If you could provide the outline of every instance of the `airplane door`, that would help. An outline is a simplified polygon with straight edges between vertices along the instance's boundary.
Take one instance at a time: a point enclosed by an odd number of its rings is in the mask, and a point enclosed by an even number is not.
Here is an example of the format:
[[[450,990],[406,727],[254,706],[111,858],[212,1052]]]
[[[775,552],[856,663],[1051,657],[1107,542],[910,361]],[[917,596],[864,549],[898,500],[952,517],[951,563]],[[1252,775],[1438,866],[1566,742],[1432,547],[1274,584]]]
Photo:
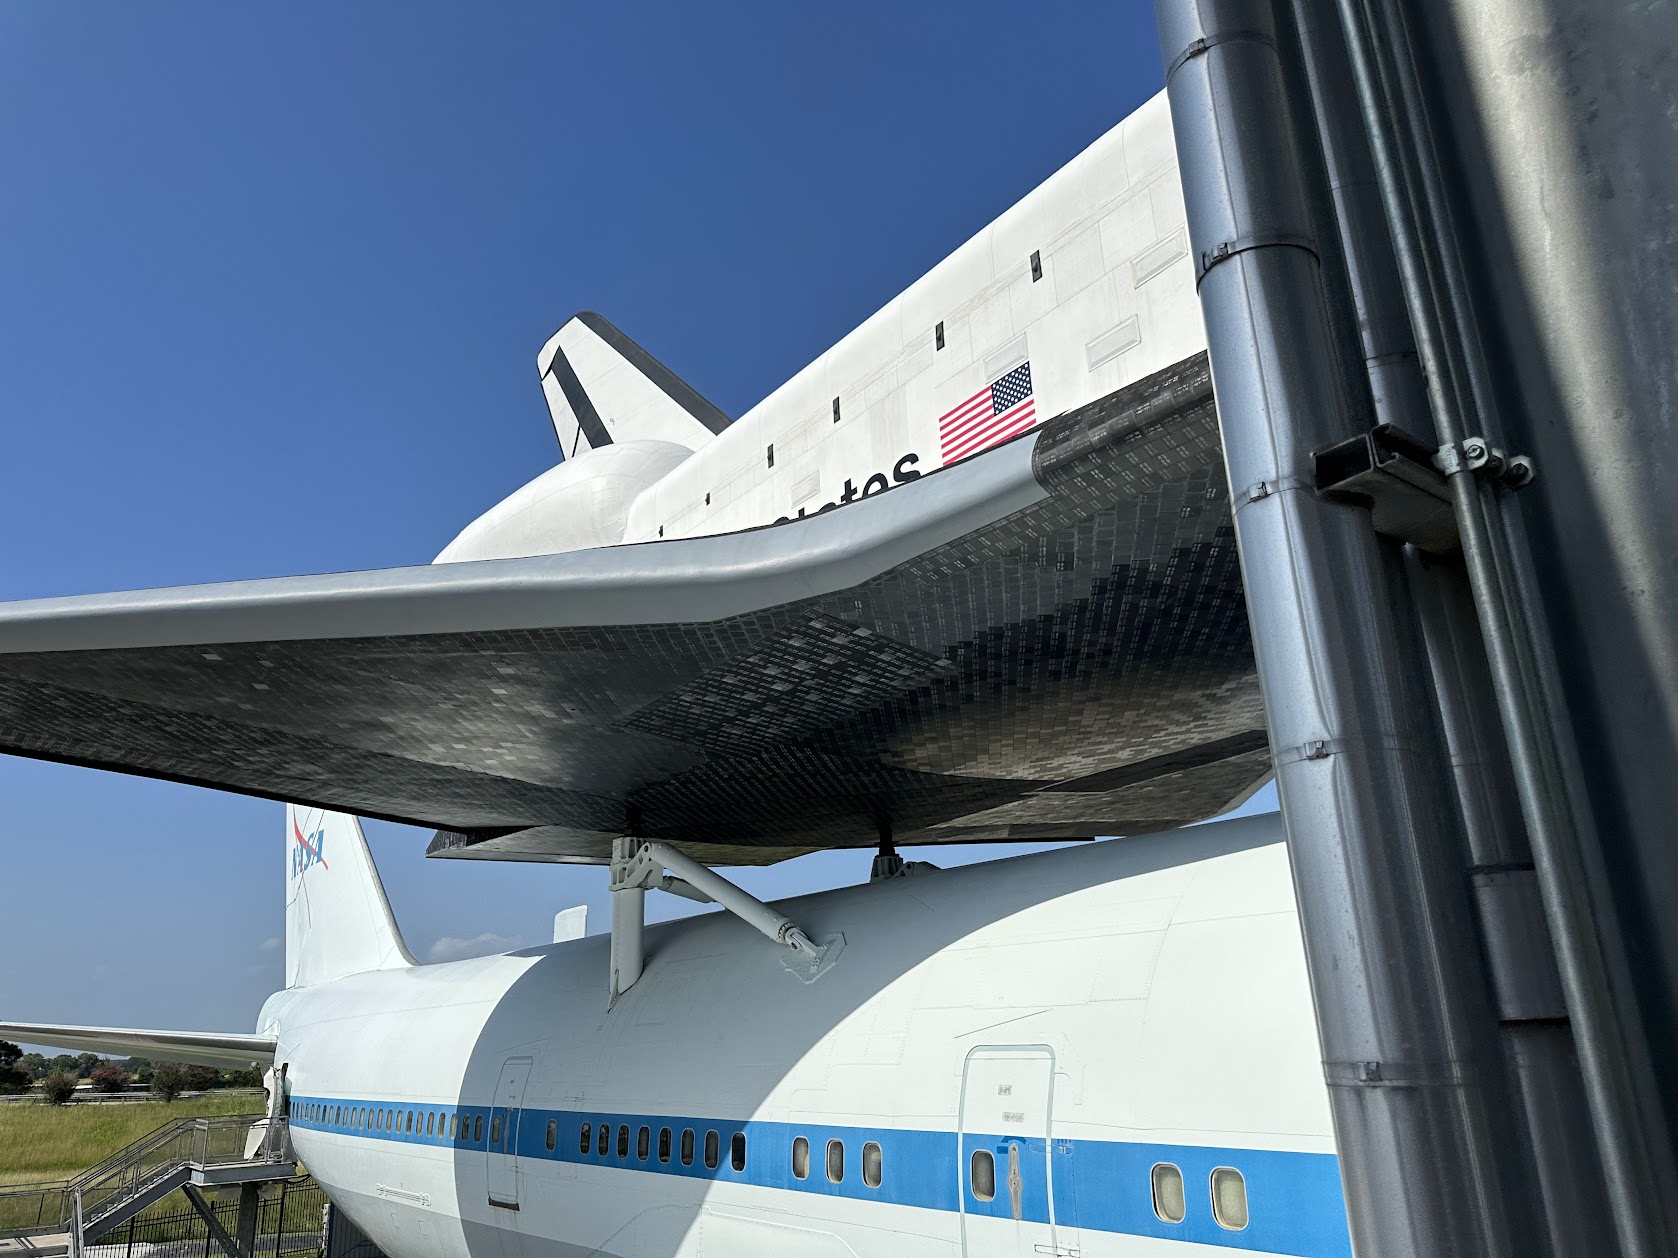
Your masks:
[[[968,1053],[963,1072],[958,1133],[960,1159],[963,1254],[968,1258],[1032,1258],[1056,1253],[1050,1154],[1054,1051],[1046,1045],[981,1046]]]
[[[518,1129],[525,1086],[533,1063],[532,1057],[509,1058],[502,1067],[490,1115],[490,1123],[486,1147],[488,1198],[491,1205],[512,1210],[519,1210]]]

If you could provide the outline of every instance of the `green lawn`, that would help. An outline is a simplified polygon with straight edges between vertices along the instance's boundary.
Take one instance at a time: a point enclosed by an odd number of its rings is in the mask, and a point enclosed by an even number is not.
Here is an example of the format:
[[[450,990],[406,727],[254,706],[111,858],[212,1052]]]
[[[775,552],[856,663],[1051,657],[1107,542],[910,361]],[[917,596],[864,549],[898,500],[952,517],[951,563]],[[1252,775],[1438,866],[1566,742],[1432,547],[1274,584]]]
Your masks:
[[[0,1103],[0,1185],[70,1178],[167,1122],[186,1117],[207,1117],[261,1111],[264,1101],[260,1095],[245,1094],[218,1096],[213,1094],[164,1104],[155,1102],[90,1103],[60,1107],[29,1103]]]

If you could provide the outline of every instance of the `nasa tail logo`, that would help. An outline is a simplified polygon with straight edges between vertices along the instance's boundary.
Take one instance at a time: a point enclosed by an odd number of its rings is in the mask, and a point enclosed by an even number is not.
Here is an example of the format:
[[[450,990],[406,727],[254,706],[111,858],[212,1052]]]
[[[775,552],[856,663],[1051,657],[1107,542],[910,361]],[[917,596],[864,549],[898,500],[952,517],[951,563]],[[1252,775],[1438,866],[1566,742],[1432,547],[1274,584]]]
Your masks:
[[[293,828],[295,845],[292,851],[292,879],[298,878],[307,870],[318,863],[325,869],[330,869],[323,858],[324,834],[324,827],[316,830],[306,838],[293,815]]]

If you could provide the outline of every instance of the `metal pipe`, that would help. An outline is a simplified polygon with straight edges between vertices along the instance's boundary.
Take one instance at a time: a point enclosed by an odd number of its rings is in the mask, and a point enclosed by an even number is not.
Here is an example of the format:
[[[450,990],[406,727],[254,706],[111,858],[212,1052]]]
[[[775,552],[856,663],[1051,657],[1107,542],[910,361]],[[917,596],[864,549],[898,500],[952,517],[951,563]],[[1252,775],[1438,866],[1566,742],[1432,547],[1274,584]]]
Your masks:
[[[1525,1209],[1548,1227],[1548,1251],[1558,1256],[1597,1254],[1612,1230],[1602,1176],[1590,1134],[1590,1118],[1552,944],[1483,649],[1475,604],[1461,558],[1426,556],[1412,549],[1407,555],[1435,679],[1435,689],[1465,823],[1467,873],[1474,887],[1478,920],[1497,1001],[1501,1043],[1526,1122],[1510,1133],[1524,1146],[1537,1191],[1529,1195]]]
[[[1662,1211],[1651,1199],[1658,1189],[1649,1171],[1657,1162],[1642,1145],[1630,1051],[1614,1014],[1608,964],[1588,897],[1589,880],[1565,802],[1556,796],[1554,762],[1540,734],[1495,566],[1491,537],[1480,500],[1483,488],[1460,467],[1449,478],[1473,591],[1525,821],[1569,1015],[1616,1232],[1624,1258],[1662,1258],[1671,1252],[1663,1238]]]
[[[1512,1255],[1473,1028],[1488,1022],[1466,895],[1451,860],[1443,758],[1431,717],[1426,663],[1408,607],[1399,548],[1378,539],[1364,516],[1316,500],[1309,452],[1356,430],[1342,387],[1286,93],[1272,6],[1264,0],[1155,0],[1171,105],[1272,750],[1293,867],[1355,1250],[1361,1256]]]
[[[1612,968],[1597,930],[1572,810],[1562,792],[1560,758],[1541,731],[1543,713],[1532,670],[1526,666],[1485,513],[1484,491],[1462,459],[1461,444],[1467,435],[1457,399],[1444,388],[1454,365],[1443,341],[1443,319],[1430,298],[1432,288],[1416,215],[1391,122],[1393,107],[1382,98],[1371,20],[1360,0],[1338,0],[1353,76],[1370,139],[1403,284],[1437,422],[1466,565],[1570,1018],[1615,1229],[1625,1258],[1653,1258],[1667,1252],[1651,1168],[1654,1163],[1640,1131],[1631,1054],[1613,1010]],[[1448,243],[1440,250],[1440,270],[1460,333],[1469,312],[1450,299],[1453,288],[1468,301],[1457,260]],[[1421,107],[1406,46],[1392,49],[1398,94]],[[1430,152],[1419,159],[1423,197],[1444,211]],[[1466,354],[1470,390],[1489,389],[1476,370],[1476,350]]]
[[[1513,1223],[1528,1218],[1535,1230],[1547,1223],[1550,1253],[1586,1253],[1609,1228],[1600,1176],[1589,1142],[1578,1138],[1590,1126],[1566,1013],[1515,791],[1466,574],[1460,559],[1427,558],[1412,549],[1405,558],[1434,680],[1434,695],[1451,764],[1465,845],[1460,858],[1475,888],[1477,919],[1497,1000],[1497,1041],[1520,1101],[1520,1122],[1503,1145],[1507,1183],[1523,1185],[1521,1204],[1510,1212]],[[1375,165],[1333,0],[1291,0],[1306,74],[1376,418],[1425,439],[1435,431]],[[1537,1250],[1545,1239],[1533,1236],[1526,1247]]]
[[[1413,335],[1398,286],[1397,268],[1367,137],[1355,122],[1359,109],[1355,90],[1344,70],[1345,52],[1331,0],[1292,0],[1292,9],[1335,216],[1335,222],[1376,423],[1388,423],[1422,439],[1433,438],[1433,425]]]
[[[706,866],[663,843],[653,842],[646,845],[647,855],[653,860],[775,942],[811,957],[818,957],[821,952],[797,924]]]

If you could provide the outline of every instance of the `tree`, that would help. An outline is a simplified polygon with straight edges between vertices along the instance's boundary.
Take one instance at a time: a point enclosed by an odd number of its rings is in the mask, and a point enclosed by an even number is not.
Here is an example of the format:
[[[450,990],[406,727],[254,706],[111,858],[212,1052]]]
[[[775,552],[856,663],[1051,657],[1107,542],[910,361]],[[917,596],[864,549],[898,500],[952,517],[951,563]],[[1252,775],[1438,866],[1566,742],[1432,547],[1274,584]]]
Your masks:
[[[48,1073],[65,1073],[73,1077],[79,1077],[80,1071],[78,1058],[68,1054],[60,1054],[50,1059]]]
[[[46,1058],[40,1052],[31,1052],[23,1055],[17,1065],[33,1080],[43,1079],[50,1071],[49,1065]]]
[[[13,1094],[25,1091],[31,1083],[31,1076],[19,1064],[24,1055],[20,1046],[0,1039],[0,1094]]]
[[[150,1084],[151,1094],[157,1099],[166,1103],[174,1101],[188,1086],[186,1073],[188,1068],[181,1063],[169,1062],[157,1062],[153,1066]]]
[[[104,1064],[104,1059],[97,1054],[89,1052],[85,1052],[76,1056],[76,1074],[82,1078],[88,1078],[94,1070]]]
[[[263,1083],[262,1072],[254,1067],[244,1069],[226,1069],[221,1071],[218,1086],[234,1088],[262,1087]]]
[[[107,1063],[93,1070],[89,1077],[92,1085],[99,1092],[109,1094],[119,1093],[126,1089],[131,1078],[128,1072],[115,1065]]]
[[[78,1078],[73,1074],[61,1071],[55,1071],[44,1079],[41,1085],[44,1096],[49,1103],[55,1105],[66,1105],[71,1101],[78,1086]]]
[[[183,1067],[185,1073],[187,1090],[198,1091],[208,1091],[221,1085],[221,1072],[214,1067],[188,1064]]]

